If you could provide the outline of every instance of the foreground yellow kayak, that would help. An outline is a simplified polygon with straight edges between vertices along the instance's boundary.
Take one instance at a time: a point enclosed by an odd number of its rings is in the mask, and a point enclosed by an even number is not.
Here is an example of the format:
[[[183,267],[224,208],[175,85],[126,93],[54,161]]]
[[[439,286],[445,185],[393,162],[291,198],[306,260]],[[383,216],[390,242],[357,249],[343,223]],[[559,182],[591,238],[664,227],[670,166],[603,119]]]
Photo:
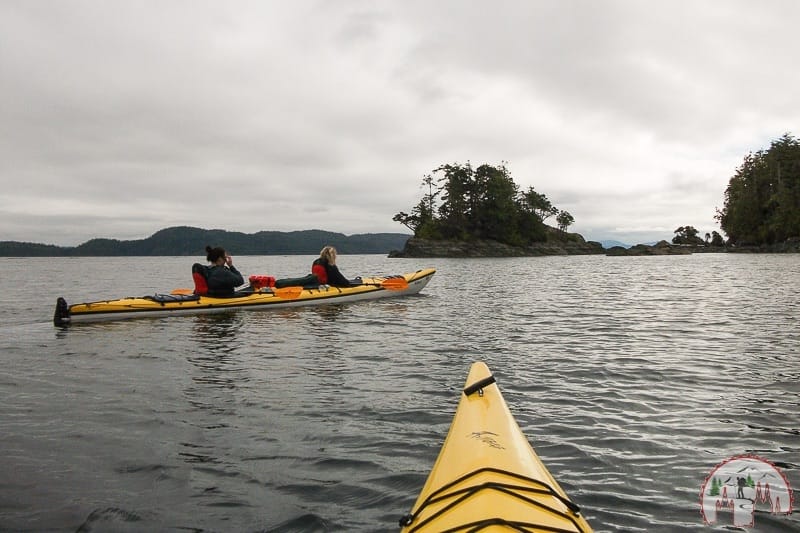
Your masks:
[[[591,527],[581,515],[578,506],[571,502],[534,451],[511,414],[487,365],[477,361],[472,365],[450,429],[431,472],[411,512],[399,521],[403,532],[519,531],[528,532],[592,532]]]

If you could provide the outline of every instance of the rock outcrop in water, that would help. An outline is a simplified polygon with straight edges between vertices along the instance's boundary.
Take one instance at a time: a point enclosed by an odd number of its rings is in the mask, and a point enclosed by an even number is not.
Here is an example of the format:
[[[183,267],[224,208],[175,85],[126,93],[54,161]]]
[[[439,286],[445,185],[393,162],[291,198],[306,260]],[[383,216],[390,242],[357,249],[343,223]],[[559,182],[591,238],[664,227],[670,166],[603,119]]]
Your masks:
[[[783,242],[773,244],[736,246],[731,245],[719,246],[714,246],[707,244],[690,245],[682,244],[672,244],[664,240],[652,245],[638,244],[629,248],[615,246],[606,250],[606,255],[613,256],[673,255],[684,255],[698,253],[800,253],[800,239],[790,239]]]
[[[687,255],[692,253],[696,247],[692,246],[670,244],[663,239],[654,245],[638,244],[629,248],[625,248],[620,246],[615,246],[606,250],[606,255],[613,256],[632,256],[655,255]]]
[[[550,241],[522,247],[516,247],[490,240],[457,241],[453,240],[432,240],[413,237],[407,241],[403,250],[390,252],[389,257],[424,258],[441,257],[448,258],[483,257],[514,257],[560,255],[577,255],[604,254],[605,250],[600,243],[582,240],[583,238],[566,241]]]

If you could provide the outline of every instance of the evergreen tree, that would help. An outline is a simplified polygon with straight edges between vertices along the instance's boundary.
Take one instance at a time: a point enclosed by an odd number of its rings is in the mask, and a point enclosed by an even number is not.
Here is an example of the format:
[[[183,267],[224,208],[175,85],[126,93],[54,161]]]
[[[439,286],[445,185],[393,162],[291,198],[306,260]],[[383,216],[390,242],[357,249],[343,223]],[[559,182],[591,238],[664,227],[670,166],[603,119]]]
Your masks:
[[[720,493],[720,483],[716,477],[715,476],[712,480],[711,488],[709,494],[711,496],[718,496]]]
[[[445,174],[438,180],[441,184],[442,203],[439,207],[439,231],[444,238],[462,239],[467,237],[470,231],[469,222],[472,216],[473,198],[473,191],[475,187],[472,166],[468,163],[464,165],[444,165],[438,168],[434,172],[441,172]]]
[[[546,195],[536,192],[532,186],[523,194],[523,200],[526,207],[542,222],[558,213],[558,209],[554,207]]]
[[[504,166],[494,167],[487,165],[481,165],[476,172],[476,181],[480,186],[474,199],[472,233],[477,236],[514,244],[523,244],[517,229],[517,218],[516,199],[518,188],[508,174],[507,170]]]
[[[556,220],[558,224],[558,228],[562,231],[566,231],[569,226],[574,222],[574,218],[571,214],[566,211],[562,210],[557,214]]]
[[[791,135],[787,133],[773,142],[768,149],[748,154],[730,181],[725,191],[723,208],[717,210],[716,218],[732,244],[770,244],[800,237],[800,143]]]
[[[700,245],[704,244],[703,239],[698,236],[698,230],[692,226],[681,226],[674,231],[675,235],[672,240],[673,244],[683,244]]]

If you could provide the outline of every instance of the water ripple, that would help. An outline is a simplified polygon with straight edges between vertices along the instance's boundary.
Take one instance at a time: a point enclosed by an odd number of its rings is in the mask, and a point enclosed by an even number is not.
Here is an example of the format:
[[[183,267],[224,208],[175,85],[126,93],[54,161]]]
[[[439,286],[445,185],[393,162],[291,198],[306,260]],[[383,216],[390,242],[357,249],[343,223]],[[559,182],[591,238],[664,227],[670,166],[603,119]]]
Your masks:
[[[699,487],[714,465],[735,454],[756,453],[779,465],[795,488],[800,487],[800,337],[799,256],[707,255],[633,258],[571,257],[430,261],[440,271],[419,297],[329,307],[138,320],[56,330],[48,323],[50,311],[31,307],[26,280],[51,279],[70,301],[104,295],[99,287],[74,280],[114,280],[113,292],[145,295],[153,282],[148,272],[117,280],[127,258],[91,258],[54,270],[48,261],[33,260],[22,270],[9,269],[8,326],[2,341],[0,448],[0,529],[68,531],[194,530],[199,531],[397,531],[397,519],[411,508],[447,432],[469,365],[478,359],[488,362],[517,421],[548,467],[598,531],[707,531],[699,512]],[[305,272],[309,258],[240,258],[244,271]],[[419,268],[418,261],[361,256],[345,258],[353,270],[388,272]],[[763,531],[799,531],[797,518],[758,513],[755,523]],[[185,258],[158,258],[166,275],[186,276]]]

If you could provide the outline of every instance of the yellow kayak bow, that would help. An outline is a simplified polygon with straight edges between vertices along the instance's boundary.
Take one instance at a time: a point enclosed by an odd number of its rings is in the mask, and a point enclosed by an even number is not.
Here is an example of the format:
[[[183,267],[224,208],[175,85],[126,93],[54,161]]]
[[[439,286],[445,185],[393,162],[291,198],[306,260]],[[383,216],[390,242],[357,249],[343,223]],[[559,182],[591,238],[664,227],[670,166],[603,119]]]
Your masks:
[[[571,502],[530,445],[508,408],[491,372],[485,363],[477,362],[472,365],[452,423],[439,455],[411,512],[400,521],[403,533],[422,532],[512,531],[533,532],[592,532],[591,528],[581,514],[577,505]]]

